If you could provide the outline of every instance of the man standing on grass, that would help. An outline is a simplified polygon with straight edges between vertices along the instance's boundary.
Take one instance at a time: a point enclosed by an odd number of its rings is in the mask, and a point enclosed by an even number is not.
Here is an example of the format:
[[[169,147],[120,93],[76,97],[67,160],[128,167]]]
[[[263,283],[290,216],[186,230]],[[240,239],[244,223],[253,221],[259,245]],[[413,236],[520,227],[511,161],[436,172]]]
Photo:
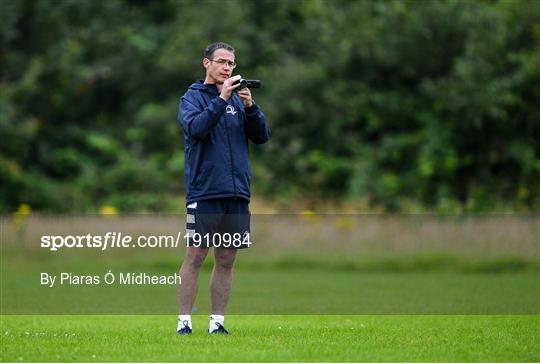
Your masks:
[[[202,63],[206,71],[206,78],[192,84],[181,99],[178,119],[183,129],[185,141],[185,164],[187,219],[186,232],[189,236],[184,260],[180,270],[182,282],[178,289],[179,313],[177,330],[178,334],[190,334],[192,330],[191,312],[197,293],[200,268],[206,257],[210,247],[214,247],[215,262],[210,282],[211,296],[211,313],[208,333],[229,333],[223,326],[233,275],[233,268],[237,249],[250,247],[250,224],[249,207],[251,175],[248,158],[248,139],[257,144],[262,144],[268,141],[270,134],[263,112],[253,101],[249,88],[240,88],[240,75],[231,76],[235,66],[235,51],[228,43],[211,43],[205,50]]]

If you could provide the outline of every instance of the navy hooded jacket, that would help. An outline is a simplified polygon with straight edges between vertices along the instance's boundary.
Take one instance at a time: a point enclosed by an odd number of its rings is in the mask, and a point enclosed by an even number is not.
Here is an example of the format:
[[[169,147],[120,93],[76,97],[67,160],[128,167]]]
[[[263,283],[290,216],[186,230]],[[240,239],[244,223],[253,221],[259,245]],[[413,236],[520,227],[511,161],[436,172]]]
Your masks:
[[[262,144],[269,140],[270,134],[263,112],[255,103],[250,108],[245,108],[239,96],[234,92],[227,102],[220,98],[216,85],[210,84],[205,84],[200,80],[191,85],[188,90],[181,99],[178,118],[184,132],[185,146],[186,203],[208,199],[228,197],[239,197],[249,200],[251,173],[249,163],[248,139],[257,144]]]

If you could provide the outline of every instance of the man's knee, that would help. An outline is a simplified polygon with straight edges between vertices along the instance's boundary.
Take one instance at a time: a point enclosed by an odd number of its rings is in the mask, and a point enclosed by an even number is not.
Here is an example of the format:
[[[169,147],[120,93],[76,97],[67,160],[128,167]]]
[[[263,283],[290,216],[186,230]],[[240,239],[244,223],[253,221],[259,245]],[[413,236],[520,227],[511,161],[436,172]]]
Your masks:
[[[199,270],[204,262],[208,252],[208,249],[198,248],[193,248],[187,252],[184,260],[184,264],[186,264],[190,269]]]
[[[217,266],[222,269],[227,270],[232,270],[234,265],[236,255],[236,251],[235,250],[225,249],[216,249],[215,253],[216,265]]]

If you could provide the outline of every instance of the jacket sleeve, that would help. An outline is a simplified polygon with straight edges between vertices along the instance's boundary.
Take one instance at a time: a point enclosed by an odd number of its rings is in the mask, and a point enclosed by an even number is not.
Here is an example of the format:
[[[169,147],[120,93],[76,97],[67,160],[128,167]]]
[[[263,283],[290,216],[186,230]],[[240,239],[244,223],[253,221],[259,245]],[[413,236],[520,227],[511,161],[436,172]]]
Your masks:
[[[254,102],[252,106],[245,109],[245,113],[247,120],[245,129],[247,137],[255,143],[258,144],[264,144],[269,140],[270,136],[270,131],[266,122],[264,114],[258,105],[257,106]]]
[[[188,135],[198,139],[204,139],[213,127],[217,125],[228,103],[219,97],[214,98],[207,107],[203,109],[197,106],[191,101],[189,99],[188,95],[184,95],[182,98],[179,111],[178,120]]]

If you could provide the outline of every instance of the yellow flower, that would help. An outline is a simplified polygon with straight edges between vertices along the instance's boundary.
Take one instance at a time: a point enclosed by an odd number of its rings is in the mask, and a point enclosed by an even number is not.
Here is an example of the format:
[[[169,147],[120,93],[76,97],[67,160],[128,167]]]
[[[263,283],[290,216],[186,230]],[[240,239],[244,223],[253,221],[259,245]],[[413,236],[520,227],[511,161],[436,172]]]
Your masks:
[[[113,216],[118,215],[118,210],[116,207],[108,205],[105,205],[101,207],[99,211],[101,215],[109,216]]]
[[[27,216],[31,214],[31,208],[28,204],[24,203],[23,203],[21,204],[20,204],[17,210],[14,214],[13,222],[14,222],[16,230],[20,232],[22,231],[23,226],[24,222],[27,217]]]
[[[20,204],[16,212],[15,211],[15,215],[23,215],[21,216],[29,215],[31,212],[31,208],[28,204],[24,203]]]

